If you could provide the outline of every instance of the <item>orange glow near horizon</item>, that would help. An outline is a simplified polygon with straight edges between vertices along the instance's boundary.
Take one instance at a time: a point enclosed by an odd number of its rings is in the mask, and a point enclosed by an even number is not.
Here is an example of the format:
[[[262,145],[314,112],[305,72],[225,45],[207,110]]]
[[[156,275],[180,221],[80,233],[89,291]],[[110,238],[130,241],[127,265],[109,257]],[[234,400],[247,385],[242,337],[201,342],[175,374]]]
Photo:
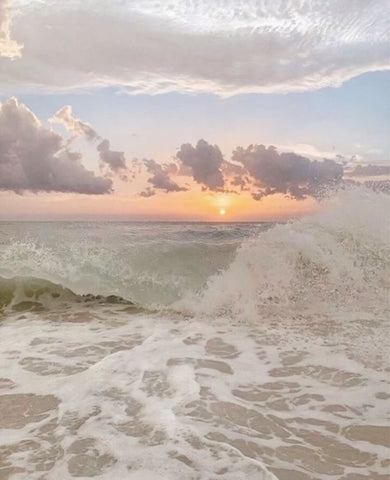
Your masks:
[[[225,222],[246,221],[262,221],[285,220],[302,216],[317,211],[318,205],[314,199],[307,199],[303,201],[297,201],[289,199],[281,195],[275,195],[264,198],[260,201],[255,201],[247,192],[240,194],[224,194],[196,191],[167,194],[159,194],[146,199],[136,195],[120,194],[97,196],[62,194],[31,194],[19,195],[8,193],[0,193],[0,203],[5,206],[0,213],[0,219],[26,220],[30,219],[55,220],[102,220],[157,221],[221,221]]]

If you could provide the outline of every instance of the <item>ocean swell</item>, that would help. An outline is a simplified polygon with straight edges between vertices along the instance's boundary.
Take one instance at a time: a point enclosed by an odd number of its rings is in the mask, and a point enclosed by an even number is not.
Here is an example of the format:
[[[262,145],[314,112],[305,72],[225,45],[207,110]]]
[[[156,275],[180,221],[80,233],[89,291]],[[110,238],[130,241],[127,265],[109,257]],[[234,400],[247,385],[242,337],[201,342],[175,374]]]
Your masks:
[[[390,241],[388,213],[390,209],[390,196],[360,188],[342,192],[323,202],[316,214],[284,224],[234,224],[230,225],[184,224],[75,223],[5,224],[0,225],[0,277],[16,276],[41,278],[64,287],[59,298],[71,297],[68,288],[72,290],[73,299],[78,299],[87,294],[122,297],[146,308],[170,309],[195,315],[229,315],[255,319],[260,314],[318,311],[339,306],[360,309],[376,308],[382,311],[388,307]]]

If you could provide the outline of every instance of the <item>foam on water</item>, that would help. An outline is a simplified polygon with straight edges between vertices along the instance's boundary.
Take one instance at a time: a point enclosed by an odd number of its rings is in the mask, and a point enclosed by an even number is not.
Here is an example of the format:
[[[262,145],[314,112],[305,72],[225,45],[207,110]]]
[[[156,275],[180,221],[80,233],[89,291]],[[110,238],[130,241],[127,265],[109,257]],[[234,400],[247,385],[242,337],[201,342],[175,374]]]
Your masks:
[[[301,220],[281,225],[261,224],[176,224],[76,223],[0,224],[0,276],[11,277],[16,275],[43,278],[70,288],[78,294],[120,295],[144,306],[157,308],[170,306],[190,312],[214,315],[220,313],[255,317],[261,308],[272,306],[291,308],[320,308],[320,304],[358,304],[363,306],[377,302],[387,302],[389,270],[389,196],[362,189],[353,189],[324,201],[319,213]]]
[[[325,202],[319,213],[285,225],[278,225],[256,237],[243,241],[234,260],[225,270],[210,278],[206,287],[195,297],[191,295],[177,305],[186,308],[190,311],[205,314],[232,314],[236,317],[256,319],[260,313],[275,311],[280,314],[283,310],[288,316],[292,309],[299,312],[325,310],[337,306],[350,307],[357,310],[373,307],[385,308],[389,306],[388,292],[390,273],[390,228],[389,215],[390,201],[388,196],[383,194],[373,194],[364,190],[355,190],[341,193]]]
[[[95,223],[24,223],[2,223],[0,230],[0,276],[11,277],[16,275],[43,278],[70,288],[80,294],[93,293],[107,295],[116,294],[146,306],[156,306],[167,305],[180,298],[188,291],[196,291],[202,288],[209,276],[226,267],[233,259],[237,248],[245,236],[257,234],[269,225],[251,225],[163,224]]]
[[[388,349],[385,327],[378,318],[302,318],[286,323],[262,321],[260,325],[233,325],[228,323],[140,314],[131,315],[118,306],[75,309],[59,313],[47,312],[8,315],[1,325],[0,361],[0,429],[1,478],[16,480],[90,478],[120,480],[129,478],[182,480],[253,479],[329,479],[385,479],[387,466],[388,440],[386,418],[389,384],[385,368]],[[361,349],[361,340],[375,348]]]
[[[277,226],[247,225],[12,224],[0,224],[0,275],[4,277],[25,276],[0,283],[0,478],[14,480],[66,480],[91,477],[101,480],[252,480],[385,480],[390,463],[388,458],[389,342],[388,330],[389,201],[387,196],[356,190],[327,201],[317,215],[295,222]],[[121,295],[147,306],[160,305],[156,311],[138,309],[115,297],[103,298],[96,295]]]

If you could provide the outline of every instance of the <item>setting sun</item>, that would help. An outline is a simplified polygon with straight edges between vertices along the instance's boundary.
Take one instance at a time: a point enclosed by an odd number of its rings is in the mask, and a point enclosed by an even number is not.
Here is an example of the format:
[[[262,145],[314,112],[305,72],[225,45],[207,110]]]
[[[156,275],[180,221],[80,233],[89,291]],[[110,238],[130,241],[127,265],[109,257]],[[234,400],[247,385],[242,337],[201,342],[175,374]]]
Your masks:
[[[388,368],[388,271],[390,186],[389,97],[390,73],[390,0],[0,0],[0,478],[75,480],[92,476],[103,479],[272,479],[385,479],[389,434],[385,432]]]

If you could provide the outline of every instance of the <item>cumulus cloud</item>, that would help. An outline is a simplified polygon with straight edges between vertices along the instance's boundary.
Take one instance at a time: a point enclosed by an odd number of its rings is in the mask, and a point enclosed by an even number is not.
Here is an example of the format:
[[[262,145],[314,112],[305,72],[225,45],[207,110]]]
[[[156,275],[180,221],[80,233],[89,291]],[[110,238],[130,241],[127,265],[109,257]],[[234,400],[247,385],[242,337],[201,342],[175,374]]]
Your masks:
[[[181,0],[146,2],[142,0],[77,0],[70,2],[55,2],[31,0],[29,8],[24,8],[14,20],[13,33],[25,46],[22,57],[16,62],[0,63],[0,88],[27,89],[47,88],[58,90],[86,87],[114,86],[131,92],[158,93],[173,91],[210,92],[225,96],[241,93],[259,93],[303,91],[338,85],[362,73],[390,68],[389,31],[387,19],[390,14],[390,2],[386,0],[283,0],[250,0],[246,1],[220,0],[195,0],[187,3]]]
[[[90,124],[74,117],[73,116],[72,108],[70,105],[66,105],[56,112],[54,116],[49,120],[54,123],[59,123],[63,125],[67,130],[73,133],[75,137],[84,136],[89,140],[92,141],[100,138],[97,133]]]
[[[127,168],[124,152],[111,150],[110,141],[107,139],[103,139],[93,128],[90,124],[73,116],[72,108],[70,105],[66,105],[59,110],[50,120],[53,123],[60,123],[69,131],[74,135],[71,140],[75,138],[83,136],[91,142],[98,141],[97,149],[98,151],[102,167],[107,166],[111,172],[122,174],[122,179],[126,180],[127,178],[124,174]]]
[[[197,183],[202,185],[205,189],[214,190],[223,189],[224,185],[224,180],[222,172],[222,167],[224,163],[223,155],[217,145],[212,145],[202,139],[200,139],[194,148],[191,144],[183,144],[176,156],[179,160],[184,168],[183,173],[191,172],[193,178]]]
[[[0,0],[0,57],[4,57],[11,58],[20,57],[21,51],[22,46],[15,41],[11,37],[11,25],[12,15],[11,6],[12,0]]]
[[[0,190],[8,190],[20,193],[24,191],[67,192],[90,194],[103,194],[112,192],[112,180],[97,176],[92,171],[86,170],[81,161],[81,155],[68,149],[61,136],[44,127],[36,116],[24,105],[19,103],[14,97],[0,105]]]
[[[298,200],[304,199],[308,196],[318,197],[329,187],[342,186],[344,169],[342,165],[334,160],[325,159],[321,161],[310,159],[292,152],[279,152],[275,146],[251,145],[246,148],[238,147],[234,150],[230,162],[224,159],[219,147],[202,139],[197,142],[196,146],[189,144],[182,144],[176,156],[179,164],[171,163],[162,165],[153,160],[134,161],[136,166],[143,165],[152,176],[147,180],[150,185],[141,195],[145,197],[149,197],[155,194],[157,189],[169,192],[187,190],[176,183],[176,178],[189,177],[205,190],[229,193],[250,192],[254,200],[260,200],[266,196],[276,194],[282,194]]]
[[[296,199],[302,199],[309,195],[316,196],[321,192],[324,187],[341,183],[344,168],[333,160],[314,161],[292,152],[288,153],[279,153],[276,148],[272,146],[266,147],[262,145],[251,145],[246,148],[239,147],[233,152],[232,160],[242,165],[250,176],[257,191],[253,193],[253,198],[258,200],[268,195],[279,193],[291,196]]]
[[[176,174],[178,170],[176,165],[174,163],[164,164],[158,164],[155,160],[151,159],[144,159],[143,162],[146,167],[147,171],[151,176],[147,181],[154,187],[151,190],[150,187],[140,194],[145,197],[150,197],[155,193],[154,189],[162,190],[167,193],[172,192],[184,191],[188,189],[180,186],[175,182],[171,179],[171,175]]]
[[[101,161],[109,167],[112,171],[117,173],[123,170],[127,170],[125,155],[124,157],[124,152],[116,151],[111,150],[109,140],[105,139],[96,147],[99,152]]]
[[[374,165],[370,164],[368,165],[358,165],[351,171],[346,174],[349,176],[354,177],[377,176],[381,176],[390,175],[390,165]]]

